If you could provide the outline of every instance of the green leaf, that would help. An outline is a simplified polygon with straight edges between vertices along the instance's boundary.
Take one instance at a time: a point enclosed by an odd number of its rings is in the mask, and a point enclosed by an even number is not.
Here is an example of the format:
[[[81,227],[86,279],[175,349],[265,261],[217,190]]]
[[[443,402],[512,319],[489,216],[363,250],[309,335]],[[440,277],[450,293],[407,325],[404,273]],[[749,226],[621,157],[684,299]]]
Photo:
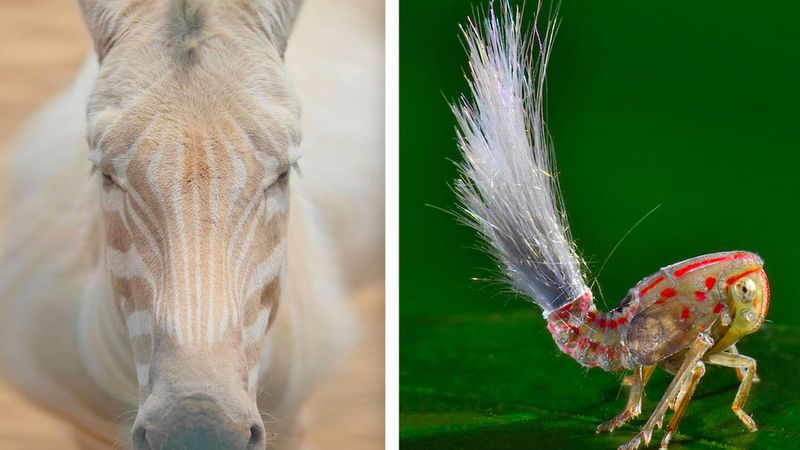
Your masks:
[[[609,374],[597,369],[585,369],[557,350],[546,330],[541,315],[532,309],[504,314],[424,317],[402,328],[401,376],[401,443],[403,449],[480,449],[553,448],[564,449],[615,448],[634,437],[670,381],[670,374],[659,370],[647,387],[642,417],[610,434],[595,434],[596,426],[622,410],[628,390],[620,387],[620,374]],[[800,379],[799,336],[794,328],[776,326],[768,323],[760,332],[741,341],[740,351],[757,359],[761,383],[755,384],[745,408],[759,424],[759,431],[750,434],[729,408],[739,385],[734,370],[709,365],[670,448],[725,448],[770,449],[795,447],[799,441],[800,393],[794,383]],[[661,433],[655,432],[653,440],[661,439]]]

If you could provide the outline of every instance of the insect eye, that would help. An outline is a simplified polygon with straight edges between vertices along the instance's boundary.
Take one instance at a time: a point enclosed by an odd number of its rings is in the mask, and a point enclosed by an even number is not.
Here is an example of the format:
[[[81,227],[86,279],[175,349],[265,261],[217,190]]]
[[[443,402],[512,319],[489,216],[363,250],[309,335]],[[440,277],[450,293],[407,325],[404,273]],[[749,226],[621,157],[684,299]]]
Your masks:
[[[755,297],[756,291],[756,287],[755,282],[751,279],[744,279],[746,280],[741,280],[734,285],[734,291],[735,295],[739,300],[747,302],[751,302]]]

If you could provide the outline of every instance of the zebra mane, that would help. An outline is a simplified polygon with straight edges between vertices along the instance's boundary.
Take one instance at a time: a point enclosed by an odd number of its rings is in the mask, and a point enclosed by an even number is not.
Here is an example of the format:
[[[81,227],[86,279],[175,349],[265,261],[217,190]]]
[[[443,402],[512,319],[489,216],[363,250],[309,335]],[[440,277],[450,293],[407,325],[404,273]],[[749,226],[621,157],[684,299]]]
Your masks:
[[[470,70],[468,80],[472,100],[464,96],[451,107],[457,120],[457,138],[464,160],[459,166],[460,178],[455,184],[456,194],[461,204],[461,219],[481,235],[489,252],[498,262],[512,287],[538,304],[547,313],[579,297],[588,290],[582,271],[583,264],[570,234],[556,175],[550,140],[544,122],[543,92],[545,85],[545,71],[558,24],[553,19],[547,23],[543,35],[536,29],[542,3],[538,5],[532,35],[522,31],[520,9],[513,10],[506,0],[498,15],[493,9],[476,23],[471,20],[462,30],[469,55]]]
[[[175,8],[176,16],[181,24],[185,27],[187,31],[192,31],[197,29],[201,26],[206,11],[211,0],[173,0],[173,4]]]

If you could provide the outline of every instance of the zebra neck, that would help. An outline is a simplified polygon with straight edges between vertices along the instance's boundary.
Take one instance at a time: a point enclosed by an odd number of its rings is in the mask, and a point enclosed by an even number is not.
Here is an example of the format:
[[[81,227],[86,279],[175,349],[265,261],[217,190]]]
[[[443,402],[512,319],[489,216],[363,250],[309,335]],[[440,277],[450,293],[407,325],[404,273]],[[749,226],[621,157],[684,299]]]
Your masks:
[[[77,326],[80,355],[84,367],[98,394],[103,397],[108,409],[128,411],[138,405],[138,384],[131,350],[124,322],[111,297],[111,290],[103,265],[98,265],[85,290],[81,300]]]
[[[586,367],[599,367],[607,371],[613,371],[625,368],[633,368],[634,364],[627,350],[622,344],[622,337],[628,328],[631,311],[626,307],[621,307],[607,313],[599,311],[594,304],[591,291],[588,291],[579,298],[551,312],[546,316],[549,330],[560,350]]]

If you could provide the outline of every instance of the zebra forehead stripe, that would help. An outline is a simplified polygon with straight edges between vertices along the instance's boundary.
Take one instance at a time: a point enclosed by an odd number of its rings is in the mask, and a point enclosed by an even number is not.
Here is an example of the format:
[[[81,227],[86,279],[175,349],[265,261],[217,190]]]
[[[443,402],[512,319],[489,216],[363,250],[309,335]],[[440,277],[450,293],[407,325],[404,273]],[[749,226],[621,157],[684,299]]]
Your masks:
[[[216,328],[215,324],[216,294],[214,287],[216,282],[215,261],[215,246],[212,244],[209,251],[209,261],[208,274],[210,286],[208,290],[208,308],[206,330],[206,335],[207,342],[214,342],[216,338]],[[210,156],[212,151],[209,139],[205,144],[206,160],[210,179],[215,179],[217,176],[215,158]],[[211,191],[209,197],[209,207],[211,211],[219,211],[218,196],[218,187],[216,183],[211,183]],[[216,224],[211,224],[209,239],[211,243],[216,242],[217,228]]]

